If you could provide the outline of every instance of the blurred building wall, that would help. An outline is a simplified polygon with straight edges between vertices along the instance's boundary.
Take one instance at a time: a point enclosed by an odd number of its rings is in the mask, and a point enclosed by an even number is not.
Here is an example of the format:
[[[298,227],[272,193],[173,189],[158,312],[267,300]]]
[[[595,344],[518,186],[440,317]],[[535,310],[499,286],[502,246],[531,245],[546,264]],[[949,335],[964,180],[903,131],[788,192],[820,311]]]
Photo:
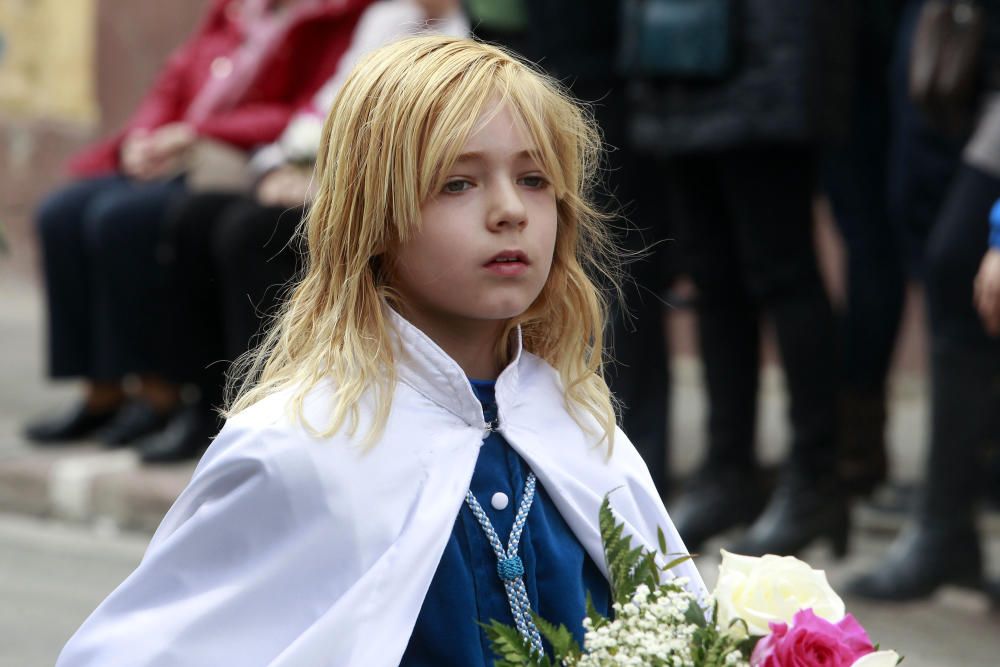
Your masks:
[[[29,227],[32,212],[41,197],[65,179],[63,164],[67,156],[86,143],[113,130],[127,118],[171,50],[192,31],[208,0],[0,0],[0,220],[11,247],[11,253],[0,261],[20,271],[33,270],[35,250]]]
[[[1,0],[0,5],[0,107],[8,116],[24,118],[38,116],[60,118],[83,123],[92,123],[96,115],[93,80],[93,0]]]

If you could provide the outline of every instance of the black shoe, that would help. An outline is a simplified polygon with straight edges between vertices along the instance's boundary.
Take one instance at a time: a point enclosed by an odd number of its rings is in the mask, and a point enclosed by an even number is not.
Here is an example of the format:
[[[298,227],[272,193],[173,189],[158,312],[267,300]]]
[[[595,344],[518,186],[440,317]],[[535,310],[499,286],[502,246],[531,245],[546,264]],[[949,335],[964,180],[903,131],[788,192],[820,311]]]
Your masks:
[[[151,434],[164,428],[172,414],[171,410],[162,414],[147,402],[142,400],[133,400],[124,405],[115,417],[108,425],[97,433],[97,437],[107,446],[113,448],[126,446],[143,437]]]
[[[816,482],[799,473],[790,472],[785,474],[763,513],[740,540],[729,548],[731,552],[753,556],[761,556],[765,554],[795,555],[817,540],[823,538],[829,540],[835,557],[842,558],[847,554],[850,521],[848,498],[835,482]]]
[[[220,428],[219,420],[211,410],[200,406],[192,406],[183,409],[175,415],[163,432],[153,435],[139,443],[139,450],[142,461],[149,463],[172,462],[190,459],[199,456],[209,444]]]
[[[752,522],[762,509],[767,496],[757,470],[718,469],[704,468],[692,481],[690,485],[670,511],[670,517],[689,551],[693,552],[699,550],[705,541],[732,528]]]
[[[23,431],[24,437],[33,442],[45,445],[83,439],[88,437],[112,420],[119,411],[118,407],[107,410],[94,412],[88,409],[85,400],[81,400],[63,414],[55,417],[44,418],[27,425]]]
[[[942,585],[949,584],[978,588],[982,588],[982,563],[979,541],[974,528],[958,530],[950,526],[932,527],[916,525],[909,528],[894,542],[887,555],[874,570],[851,581],[845,588],[845,592],[864,598],[888,601],[908,601],[928,597]]]

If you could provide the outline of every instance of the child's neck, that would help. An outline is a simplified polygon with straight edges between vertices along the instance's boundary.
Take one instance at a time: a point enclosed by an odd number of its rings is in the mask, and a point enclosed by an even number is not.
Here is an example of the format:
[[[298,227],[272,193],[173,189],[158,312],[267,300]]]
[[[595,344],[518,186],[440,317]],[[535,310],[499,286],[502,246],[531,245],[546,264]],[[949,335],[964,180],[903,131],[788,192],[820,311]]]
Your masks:
[[[467,377],[486,380],[496,379],[501,369],[498,364],[496,352],[498,341],[506,326],[505,321],[452,321],[445,324],[431,318],[425,318],[415,312],[408,312],[403,315],[438,345],[460,366]]]

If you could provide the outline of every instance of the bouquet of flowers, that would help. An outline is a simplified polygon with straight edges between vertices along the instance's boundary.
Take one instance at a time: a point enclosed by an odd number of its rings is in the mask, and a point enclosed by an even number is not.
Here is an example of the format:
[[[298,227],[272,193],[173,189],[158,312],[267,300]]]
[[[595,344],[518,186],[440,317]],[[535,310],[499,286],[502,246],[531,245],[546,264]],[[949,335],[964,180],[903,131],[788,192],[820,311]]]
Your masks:
[[[844,603],[829,585],[824,572],[813,569],[797,558],[768,555],[758,559],[724,552],[717,585],[709,600],[701,601],[684,587],[684,579],[664,579],[661,575],[689,557],[669,559],[663,532],[659,531],[659,553],[632,546],[622,524],[615,520],[606,496],[600,510],[600,524],[613,600],[613,619],[599,614],[588,598],[582,649],[565,626],[556,627],[535,615],[536,627],[554,651],[552,657],[532,652],[531,644],[515,628],[493,620],[485,629],[497,656],[496,667],[609,667],[618,665],[688,667],[893,667],[902,660],[896,652],[878,650],[856,619],[845,611]]]

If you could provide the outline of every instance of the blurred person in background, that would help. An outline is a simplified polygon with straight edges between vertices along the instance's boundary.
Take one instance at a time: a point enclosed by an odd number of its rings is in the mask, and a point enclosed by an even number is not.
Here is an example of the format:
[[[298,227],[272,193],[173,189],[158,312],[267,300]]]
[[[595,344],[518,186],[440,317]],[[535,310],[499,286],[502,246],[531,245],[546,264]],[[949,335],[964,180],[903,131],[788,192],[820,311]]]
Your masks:
[[[849,519],[848,500],[836,472],[837,412],[836,344],[833,312],[819,274],[813,242],[813,209],[819,149],[825,140],[844,133],[849,93],[850,12],[837,0],[749,0],[743,3],[706,2],[680,7],[670,0],[633,4],[626,24],[624,62],[631,72],[631,143],[660,161],[660,182],[675,198],[680,251],[697,292],[695,300],[700,348],[708,396],[708,449],[701,467],[670,513],[691,550],[737,525],[753,522],[749,530],[732,549],[745,554],[793,554],[820,538],[829,539],[838,553],[846,551]],[[787,460],[770,501],[759,479],[755,450],[756,413],[760,366],[760,322],[765,317],[773,324],[788,392],[792,440]]]
[[[667,497],[670,487],[668,458],[669,362],[662,295],[674,272],[662,191],[658,184],[649,184],[645,178],[648,172],[628,144],[625,86],[618,60],[621,49],[623,1],[617,0],[464,0],[475,35],[513,49],[564,83],[576,97],[589,105],[604,134],[608,152],[598,199],[615,227],[619,243],[627,253],[622,302],[613,294],[607,381],[620,405],[622,428],[627,432],[645,461],[662,496]]]
[[[359,14],[372,0],[214,0],[193,36],[173,53],[122,132],[75,157],[70,167],[77,180],[47,198],[37,215],[47,291],[50,375],[54,378],[84,378],[83,396],[64,414],[47,417],[26,427],[25,436],[36,443],[56,443],[89,437],[99,431],[99,439],[109,446],[121,446],[162,427],[181,400],[175,387],[162,379],[169,360],[159,356],[158,336],[162,331],[160,273],[155,256],[163,216],[172,201],[183,195],[196,158],[216,149],[239,152],[276,139],[291,117],[330,76],[346,47]],[[124,377],[135,374],[141,379],[137,395],[131,401],[123,386]]]
[[[933,1],[909,3],[905,20],[916,24],[916,40],[909,45],[913,56],[925,55],[942,46],[943,33],[934,27],[934,22],[975,38],[968,44],[970,89],[950,89],[950,94],[920,95],[914,108],[922,123],[952,143],[964,142],[959,169],[948,181],[945,201],[935,218],[924,248],[924,279],[930,331],[930,422],[928,450],[922,488],[908,523],[876,567],[854,580],[847,590],[862,597],[902,601],[928,596],[943,584],[982,585],[982,546],[975,513],[983,490],[986,446],[992,437],[1000,382],[1000,222],[1000,211],[995,205],[1000,196],[1000,1],[980,0],[975,3],[961,2],[943,6]],[[905,60],[914,68],[918,60]]]
[[[903,311],[906,275],[898,220],[890,216],[889,187],[891,121],[890,110],[890,66],[900,10],[898,0],[873,0],[854,3],[854,34],[853,85],[847,138],[825,148],[821,162],[821,183],[830,203],[835,221],[845,245],[846,300],[840,313],[841,371],[839,469],[848,492],[867,497],[889,477],[886,438],[887,406],[887,380]],[[908,168],[901,164],[892,164],[894,170]]]
[[[142,440],[136,445],[144,462],[161,462],[183,460],[200,454],[221,426],[214,411],[222,404],[224,379],[229,363],[247,351],[260,331],[276,314],[287,282],[293,278],[300,264],[300,249],[291,241],[312,195],[313,164],[320,147],[323,121],[337,93],[355,64],[368,53],[401,37],[429,33],[466,37],[470,28],[457,0],[385,0],[369,5],[360,18],[349,47],[337,66],[337,71],[294,117],[276,141],[257,150],[249,164],[256,180],[251,195],[222,191],[207,191],[188,194],[175,205],[163,224],[162,256],[166,259],[169,346],[173,363],[170,377],[179,385],[189,383],[198,387],[198,397],[173,415],[166,429]]]
[[[962,148],[968,137],[968,129],[946,129],[932,122],[911,98],[911,56],[922,9],[932,4],[920,0],[883,2],[857,4],[857,38],[851,126],[847,140],[824,151],[823,184],[845,244],[847,296],[841,316],[842,368],[840,471],[850,493],[866,497],[891,478],[886,433],[888,417],[887,380],[904,304],[906,278],[924,281],[926,243],[961,161]],[[897,480],[872,499],[872,507],[889,512],[905,512],[912,500],[912,484]]]

